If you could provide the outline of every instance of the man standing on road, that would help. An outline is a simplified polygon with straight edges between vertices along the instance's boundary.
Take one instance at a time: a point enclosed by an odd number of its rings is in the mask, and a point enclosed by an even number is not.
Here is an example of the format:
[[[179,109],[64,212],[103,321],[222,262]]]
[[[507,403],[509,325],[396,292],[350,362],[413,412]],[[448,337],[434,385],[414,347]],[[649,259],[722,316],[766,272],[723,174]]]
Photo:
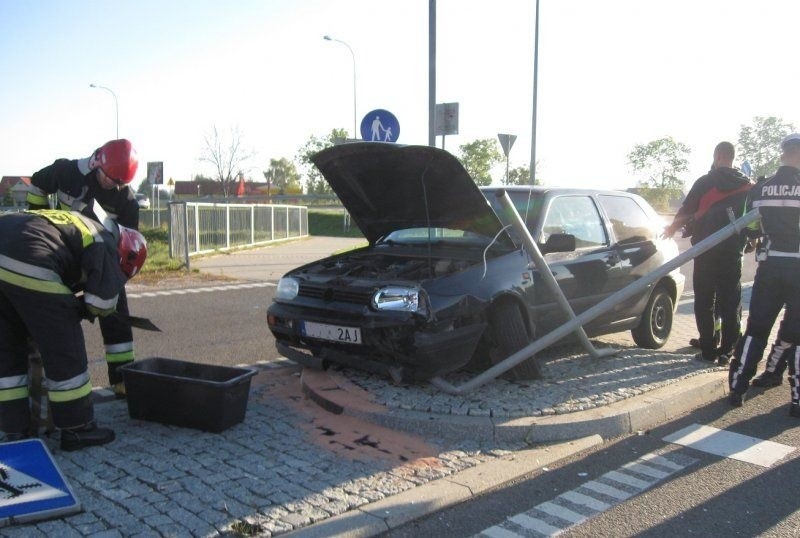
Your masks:
[[[134,178],[138,165],[138,159],[131,142],[125,139],[111,140],[94,151],[90,157],[76,160],[61,159],[33,174],[27,200],[30,209],[45,209],[49,207],[47,195],[56,194],[59,207],[81,212],[96,200],[112,219],[124,227],[137,230],[139,225],[139,207],[133,191],[128,185]],[[126,396],[122,376],[116,369],[134,360],[132,328],[116,318],[101,318],[100,324],[105,350],[109,381],[115,394],[120,398]],[[117,309],[122,314],[128,314],[127,298],[123,289],[120,293]]]
[[[696,358],[725,365],[740,334],[741,324],[741,275],[744,240],[737,235],[725,240],[694,259],[693,285],[695,294],[694,311],[701,351]],[[664,236],[670,237],[679,229],[691,221],[691,244],[696,244],[729,224],[733,219],[743,216],[747,194],[751,187],[749,179],[733,166],[735,151],[731,142],[721,142],[714,149],[712,171],[695,181],[673,221],[664,231]],[[716,347],[714,339],[715,327],[715,308],[718,312],[722,323],[720,348]]]
[[[791,395],[790,415],[800,418],[800,302],[800,185],[800,133],[792,133],[781,142],[781,166],[775,175],[753,189],[748,201],[748,207],[758,208],[761,215],[760,227],[763,251],[759,257],[759,264],[754,281],[746,332],[738,344],[729,371],[729,403],[737,408],[742,405],[744,395],[760,361],[773,325],[782,307],[786,304],[786,309],[780,337],[786,345],[782,354],[787,357],[790,375]]]
[[[41,354],[50,412],[55,426],[61,429],[60,449],[68,451],[109,443],[114,439],[114,430],[98,427],[94,420],[92,397],[81,319],[114,314],[118,296],[128,278],[136,274],[146,259],[146,243],[139,232],[112,224],[109,231],[96,221],[77,212],[54,210],[40,210],[0,216],[0,319],[0,427],[9,441],[23,439],[33,435],[28,386],[28,334],[35,340]]]

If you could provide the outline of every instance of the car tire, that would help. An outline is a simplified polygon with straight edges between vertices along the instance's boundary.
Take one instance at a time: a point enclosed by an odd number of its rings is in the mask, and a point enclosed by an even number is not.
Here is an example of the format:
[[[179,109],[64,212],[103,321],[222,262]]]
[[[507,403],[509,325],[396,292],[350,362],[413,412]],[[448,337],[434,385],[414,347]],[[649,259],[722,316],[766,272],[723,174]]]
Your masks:
[[[653,292],[648,302],[639,325],[631,331],[634,342],[640,347],[650,349],[659,349],[665,345],[670,335],[674,316],[674,306],[672,298],[668,290],[663,286],[659,286]]]
[[[515,352],[530,344],[530,337],[527,330],[525,321],[517,305],[509,301],[499,301],[490,311],[489,318],[492,335],[495,343],[495,347],[490,354],[490,359],[493,365],[497,364]],[[523,380],[538,379],[542,377],[541,371],[536,356],[522,362],[507,371],[502,377],[509,380]]]

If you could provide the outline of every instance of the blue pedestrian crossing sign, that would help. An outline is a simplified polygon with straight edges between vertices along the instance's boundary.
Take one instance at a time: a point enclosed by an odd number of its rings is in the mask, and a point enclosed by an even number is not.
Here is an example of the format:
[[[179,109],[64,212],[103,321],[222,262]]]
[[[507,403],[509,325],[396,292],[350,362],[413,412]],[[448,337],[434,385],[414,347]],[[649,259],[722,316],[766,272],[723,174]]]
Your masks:
[[[362,139],[366,141],[396,142],[399,137],[400,131],[400,126],[396,117],[389,111],[382,109],[376,109],[366,114],[362,120],[360,127]]]
[[[81,511],[81,505],[58,468],[43,441],[39,439],[32,439],[0,444],[0,527],[61,516]]]

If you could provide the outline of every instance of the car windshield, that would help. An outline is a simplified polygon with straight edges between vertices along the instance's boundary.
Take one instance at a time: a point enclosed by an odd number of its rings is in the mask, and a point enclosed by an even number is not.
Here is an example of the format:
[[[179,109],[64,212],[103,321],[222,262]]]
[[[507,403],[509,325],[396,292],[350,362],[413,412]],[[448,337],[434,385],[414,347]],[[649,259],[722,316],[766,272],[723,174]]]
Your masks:
[[[379,241],[378,244],[404,244],[413,245],[424,244],[430,242],[441,244],[447,244],[477,246],[484,246],[490,242],[492,238],[469,231],[455,229],[436,227],[417,227],[407,229],[395,230]]]

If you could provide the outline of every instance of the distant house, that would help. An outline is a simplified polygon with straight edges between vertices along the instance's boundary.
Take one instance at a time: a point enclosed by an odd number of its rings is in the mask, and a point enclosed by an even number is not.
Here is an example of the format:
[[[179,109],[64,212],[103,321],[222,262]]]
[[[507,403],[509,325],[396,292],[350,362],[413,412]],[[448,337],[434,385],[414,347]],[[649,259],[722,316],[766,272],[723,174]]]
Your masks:
[[[30,186],[30,177],[22,176],[3,176],[0,180],[0,206],[10,202],[15,206],[25,205],[29,184]]]
[[[200,182],[192,181],[175,181],[174,188],[174,197],[177,199],[214,198],[224,197],[223,186],[221,182],[216,182],[204,181]],[[232,198],[236,197],[261,195],[266,194],[266,183],[258,183],[250,181],[244,181],[243,184],[244,189],[242,193],[239,187],[240,183],[233,182],[228,196]]]

